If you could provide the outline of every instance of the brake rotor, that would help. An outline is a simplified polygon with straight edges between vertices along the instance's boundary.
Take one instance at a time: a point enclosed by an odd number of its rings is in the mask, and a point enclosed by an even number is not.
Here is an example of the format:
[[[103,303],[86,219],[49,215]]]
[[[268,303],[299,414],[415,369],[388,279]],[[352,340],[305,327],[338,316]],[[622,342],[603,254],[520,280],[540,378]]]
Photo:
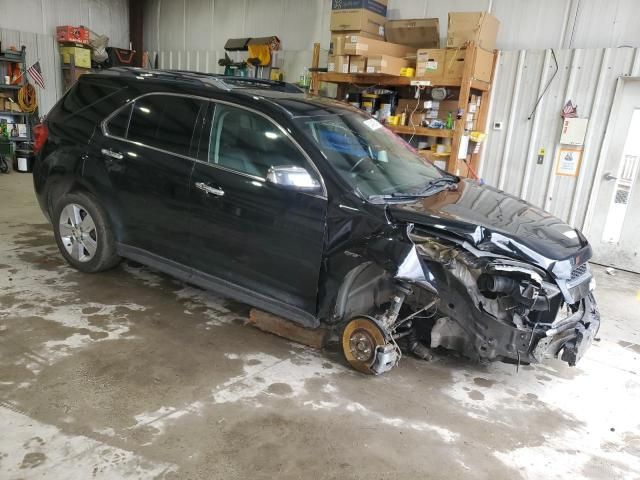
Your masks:
[[[366,374],[373,374],[375,373],[371,368],[374,362],[376,354],[376,350],[379,346],[383,346],[387,343],[383,333],[380,328],[372,320],[361,317],[350,320],[343,331],[342,338],[342,342],[343,354],[351,366],[355,369]]]

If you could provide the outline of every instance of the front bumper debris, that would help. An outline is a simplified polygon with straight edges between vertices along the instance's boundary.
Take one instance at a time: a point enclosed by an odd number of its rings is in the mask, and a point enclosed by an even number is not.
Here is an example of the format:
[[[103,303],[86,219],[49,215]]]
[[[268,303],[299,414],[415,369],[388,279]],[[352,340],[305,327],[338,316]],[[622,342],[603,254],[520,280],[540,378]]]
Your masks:
[[[540,362],[549,357],[556,357],[562,352],[561,359],[574,367],[592,343],[599,329],[600,323],[600,317],[595,300],[590,293],[580,303],[580,308],[575,314],[546,330],[543,337],[539,338],[533,351],[531,352],[536,361]]]

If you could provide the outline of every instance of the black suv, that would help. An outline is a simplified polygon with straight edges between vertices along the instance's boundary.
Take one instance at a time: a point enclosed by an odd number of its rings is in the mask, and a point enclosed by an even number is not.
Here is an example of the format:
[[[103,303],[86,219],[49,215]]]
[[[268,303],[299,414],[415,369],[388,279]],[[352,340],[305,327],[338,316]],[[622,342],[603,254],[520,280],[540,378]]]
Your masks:
[[[592,293],[594,282],[587,263],[592,249],[580,232],[538,208],[494,188],[448,174],[424,161],[410,146],[371,117],[341,102],[306,95],[289,84],[184,72],[113,69],[105,73],[84,75],[35,129],[37,158],[34,170],[35,191],[44,214],[51,219],[59,249],[69,264],[85,273],[109,269],[125,257],[311,328],[326,327],[339,334],[344,354],[353,367],[367,373],[382,373],[396,365],[404,349],[426,359],[437,346],[455,350],[471,358],[529,363],[559,355],[572,366],[581,357],[599,328],[599,315]]]

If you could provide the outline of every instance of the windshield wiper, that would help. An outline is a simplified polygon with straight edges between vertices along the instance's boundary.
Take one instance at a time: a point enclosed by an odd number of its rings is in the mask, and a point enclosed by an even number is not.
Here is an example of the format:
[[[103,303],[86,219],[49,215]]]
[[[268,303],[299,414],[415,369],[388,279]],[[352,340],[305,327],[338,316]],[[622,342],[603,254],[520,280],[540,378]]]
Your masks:
[[[424,188],[417,192],[419,194],[424,194],[438,187],[447,185],[456,184],[459,182],[459,178],[452,176],[447,176],[431,180],[426,184]]]
[[[372,195],[368,196],[368,201],[392,200],[410,200],[426,196],[427,195],[419,194],[403,193],[399,192],[395,192],[392,194],[384,194]]]
[[[408,200],[426,197],[432,195],[441,187],[445,187],[459,182],[459,177],[447,176],[432,180],[429,181],[426,186],[419,190],[414,192],[394,192],[390,194],[371,195],[367,198],[371,201],[388,200]]]

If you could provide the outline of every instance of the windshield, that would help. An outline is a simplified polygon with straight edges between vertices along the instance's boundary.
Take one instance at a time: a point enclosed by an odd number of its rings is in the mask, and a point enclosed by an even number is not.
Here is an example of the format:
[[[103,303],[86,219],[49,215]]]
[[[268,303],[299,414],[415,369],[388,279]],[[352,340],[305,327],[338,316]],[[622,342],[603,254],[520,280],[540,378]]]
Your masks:
[[[312,117],[300,117],[296,120],[303,130],[317,145],[337,172],[367,198],[416,194],[424,190],[429,183],[444,177],[452,178],[426,161],[401,139],[380,124],[377,120],[355,113]]]

